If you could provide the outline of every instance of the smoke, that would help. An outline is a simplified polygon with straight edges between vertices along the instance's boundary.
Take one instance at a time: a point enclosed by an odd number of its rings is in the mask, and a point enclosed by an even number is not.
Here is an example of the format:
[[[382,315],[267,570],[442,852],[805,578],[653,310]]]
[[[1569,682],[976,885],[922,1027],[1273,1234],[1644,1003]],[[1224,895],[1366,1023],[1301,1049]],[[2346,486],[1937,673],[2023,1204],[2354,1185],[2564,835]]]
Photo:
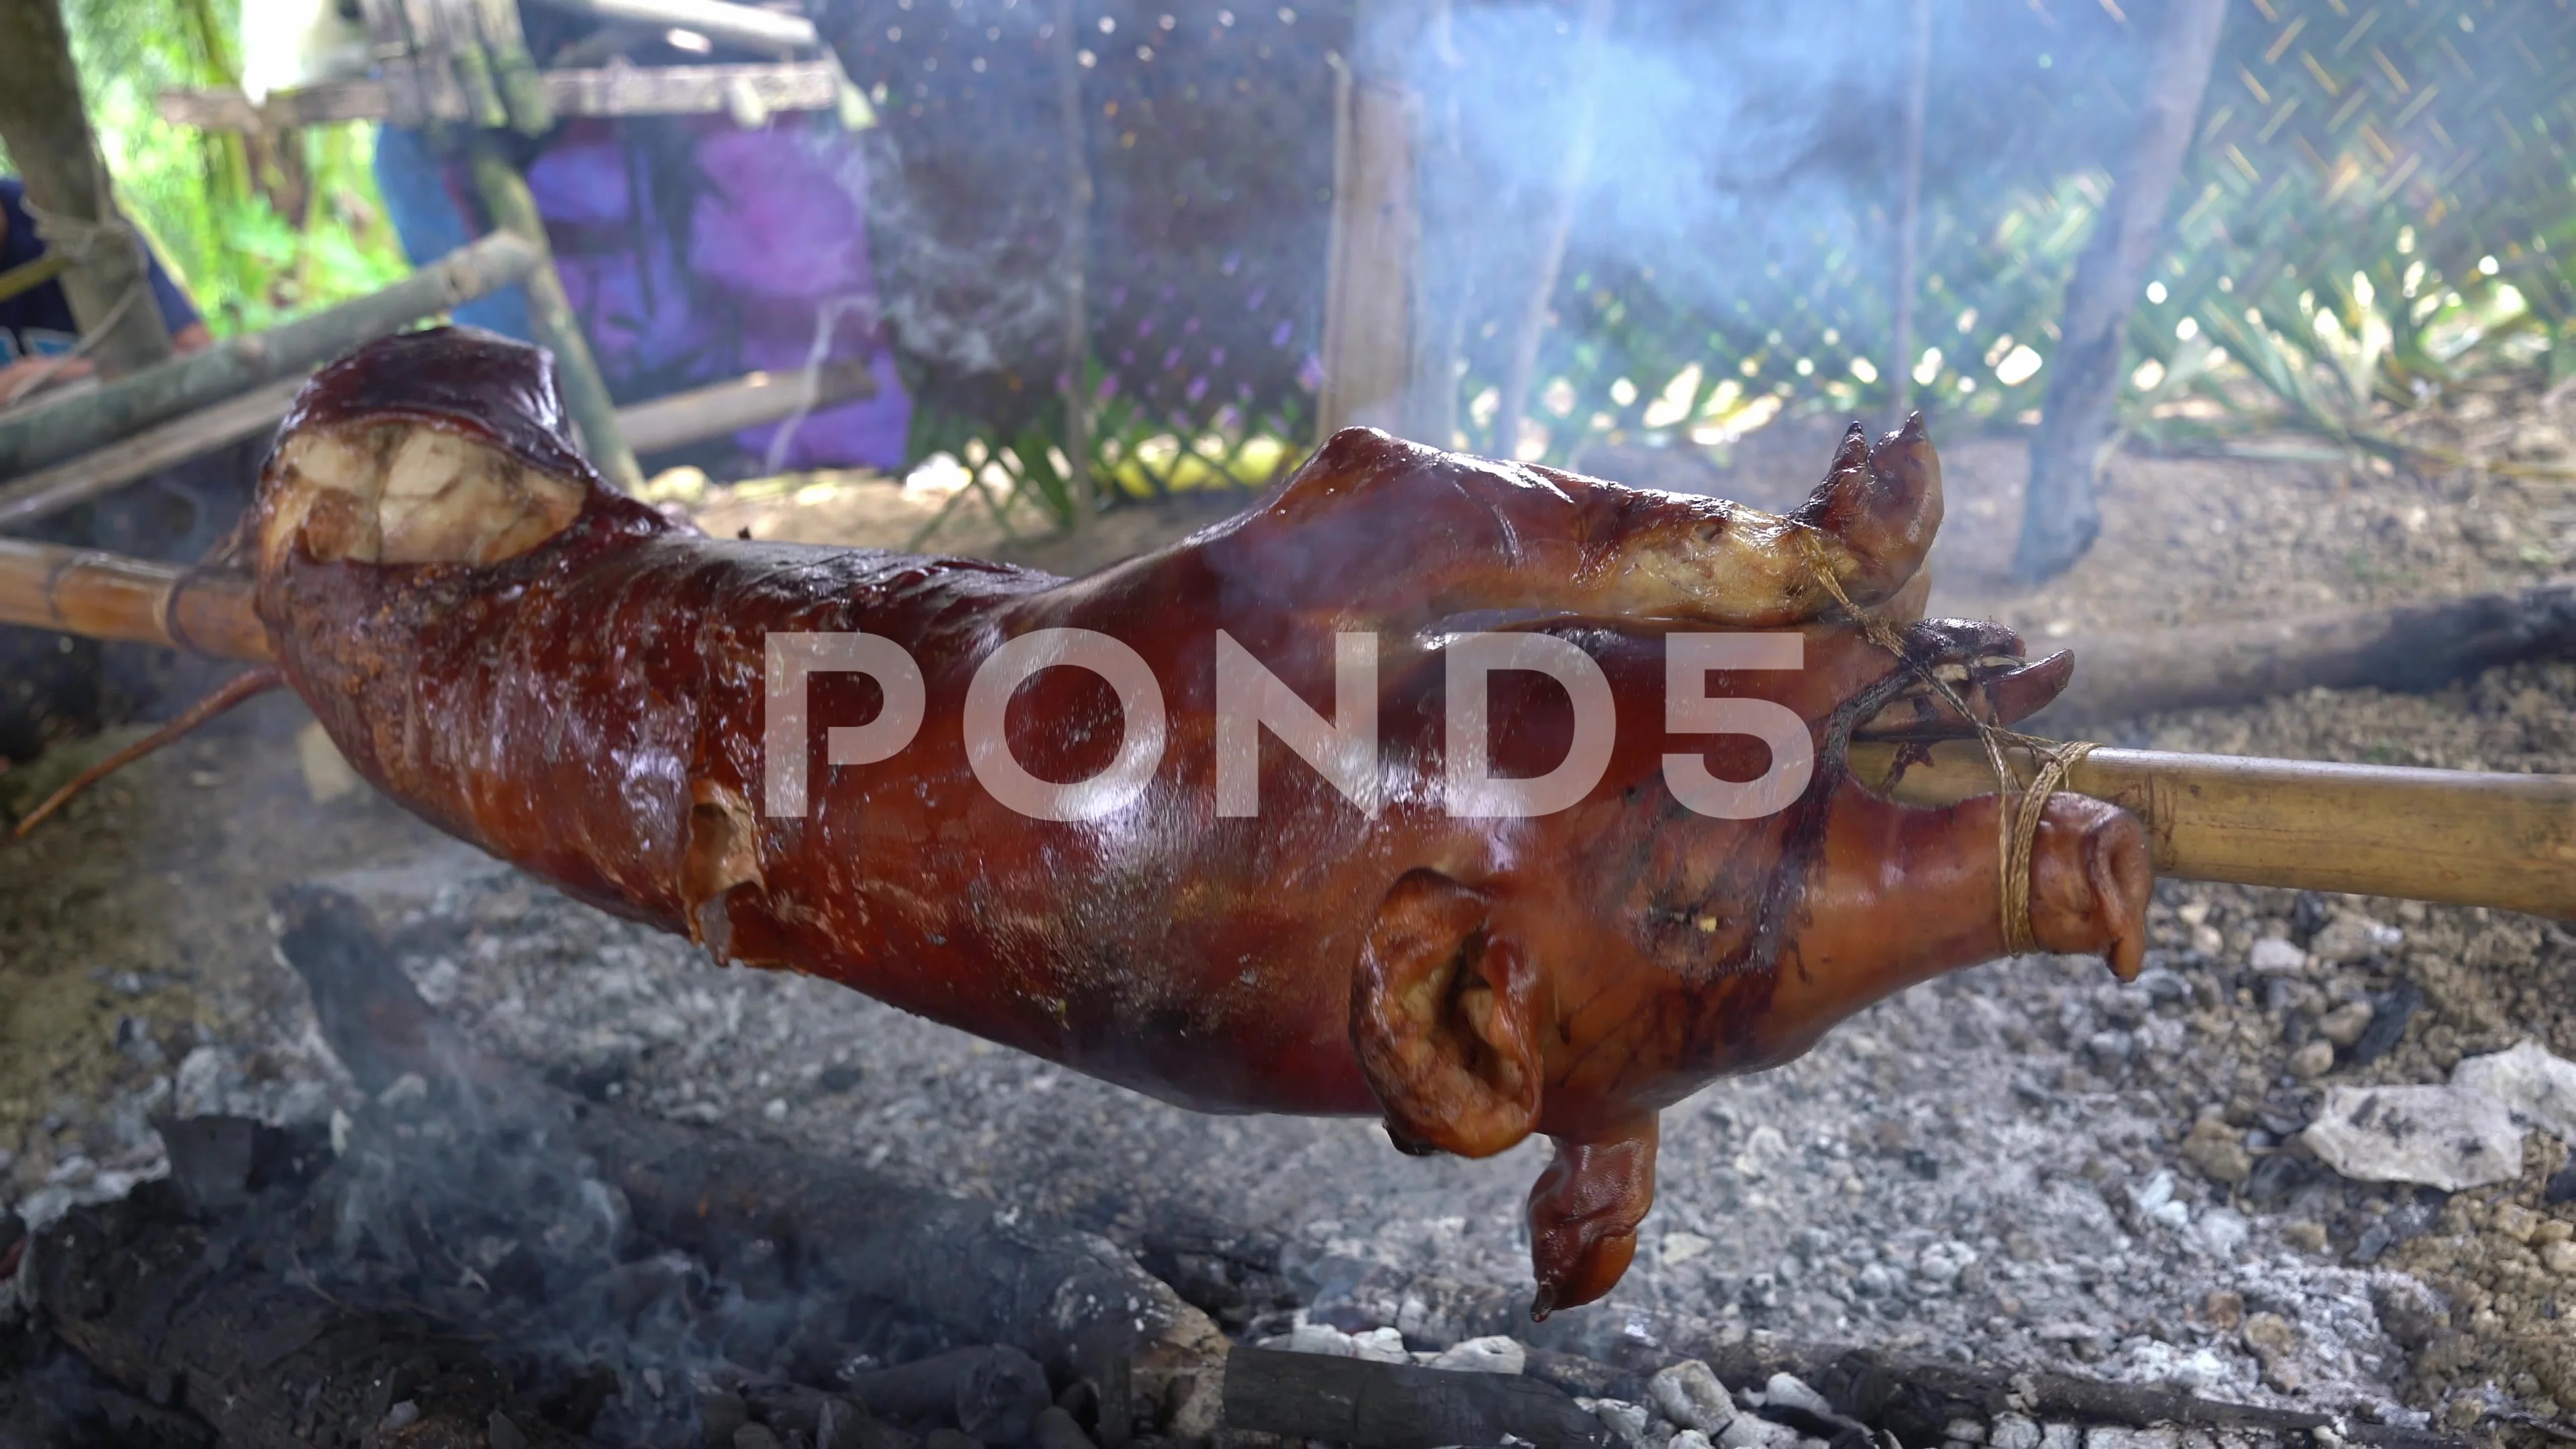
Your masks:
[[[1066,295],[1060,264],[1029,239],[1060,234],[1062,213],[1036,189],[1024,186],[997,190],[972,227],[948,225],[923,177],[924,164],[907,165],[903,154],[892,145],[879,145],[868,205],[884,322],[915,357],[965,375],[989,374],[1062,352]]]
[[[1595,58],[1585,58],[1582,20],[1572,4],[1457,4],[1427,42],[1407,47],[1411,85],[1427,99],[1425,246],[1467,312],[1456,333],[1485,373],[1535,279],[1534,221],[1568,182],[1577,137],[1588,134],[1559,291],[1581,277],[1615,291],[1631,310],[1655,307],[1751,331],[1818,325],[1798,314],[1844,308],[1883,318],[1892,277],[1910,0],[1861,0],[1829,10],[1684,0],[1615,0]],[[2111,160],[2126,136],[2150,37],[2101,5],[1938,7],[1928,68],[1929,107],[1924,150],[1925,239],[1986,224],[1977,208]]]

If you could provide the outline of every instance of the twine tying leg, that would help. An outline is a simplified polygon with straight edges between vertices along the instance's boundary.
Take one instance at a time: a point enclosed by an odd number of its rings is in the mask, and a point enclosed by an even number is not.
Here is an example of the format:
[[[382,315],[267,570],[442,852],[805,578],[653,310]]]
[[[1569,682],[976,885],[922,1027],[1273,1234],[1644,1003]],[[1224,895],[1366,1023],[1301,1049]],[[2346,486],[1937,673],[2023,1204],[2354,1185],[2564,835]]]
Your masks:
[[[2000,923],[2005,952],[2014,956],[2039,950],[2031,925],[2030,878],[2036,833],[2049,799],[2060,790],[2071,767],[2097,746],[2090,742],[2061,742],[2012,731],[1979,719],[1959,693],[1907,649],[1901,636],[1884,618],[1863,611],[1851,599],[1834,572],[1820,536],[1803,528],[1798,535],[1806,548],[1819,584],[1853,619],[1867,639],[1896,656],[1976,730],[2006,803],[1999,817]],[[2032,779],[2014,803],[2016,777],[2005,752],[2007,744],[2029,749],[2038,764]]]

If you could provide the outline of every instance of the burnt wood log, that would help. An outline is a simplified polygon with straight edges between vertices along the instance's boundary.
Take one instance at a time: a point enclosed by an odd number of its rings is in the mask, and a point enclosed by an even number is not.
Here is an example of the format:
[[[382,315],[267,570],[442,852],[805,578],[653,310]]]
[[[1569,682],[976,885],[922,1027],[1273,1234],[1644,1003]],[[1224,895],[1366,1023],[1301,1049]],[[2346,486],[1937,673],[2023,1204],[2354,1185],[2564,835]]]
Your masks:
[[[1103,1423],[1129,1411],[1125,1395],[1106,1392],[1126,1366],[1139,1416],[1178,1438],[1202,1436],[1214,1427],[1224,1339],[1209,1319],[1103,1239],[904,1184],[857,1167],[576,1098],[481,1052],[424,1002],[398,965],[406,941],[427,945],[439,928],[427,908],[442,891],[515,877],[506,867],[459,848],[396,869],[358,872],[287,888],[275,897],[282,955],[308,982],[324,1038],[361,1085],[378,1092],[408,1073],[545,1102],[570,1120],[573,1145],[625,1195],[639,1230],[693,1253],[727,1242],[768,1241],[801,1272],[822,1275],[845,1297],[895,1305],[941,1326],[959,1342],[1009,1345],[1063,1378],[1103,1385]]]
[[[186,1409],[204,1420],[226,1446],[373,1445],[393,1449],[550,1449],[577,1443],[513,1402],[510,1379],[469,1344],[380,1316],[353,1311],[289,1280],[285,1266],[229,1254],[222,1239],[184,1214],[175,1189],[148,1183],[124,1201],[76,1209],[36,1239],[20,1271],[31,1279],[34,1300],[56,1333],[108,1377],[163,1410]]]
[[[1033,1358],[1013,1348],[988,1346],[960,1349],[904,1364],[846,1377],[849,1391],[873,1414],[903,1422],[937,1424],[950,1422],[983,1442],[1015,1444],[1027,1438],[1051,1400],[1046,1374]]]
[[[1442,1370],[1321,1355],[1237,1347],[1228,1360],[1223,1383],[1226,1427],[1345,1444],[1361,1449],[1439,1449],[1439,1445],[1484,1446],[1515,1442],[1556,1446],[1606,1446],[1612,1442],[1606,1426],[1556,1388],[1528,1377]]]
[[[2529,659],[2576,657],[2576,582],[2558,581],[2523,590],[2275,620],[2098,635],[2071,640],[2078,663],[2074,681],[2041,721],[2117,719],[2145,712],[2246,703],[2316,687],[2429,691],[2491,667]]]

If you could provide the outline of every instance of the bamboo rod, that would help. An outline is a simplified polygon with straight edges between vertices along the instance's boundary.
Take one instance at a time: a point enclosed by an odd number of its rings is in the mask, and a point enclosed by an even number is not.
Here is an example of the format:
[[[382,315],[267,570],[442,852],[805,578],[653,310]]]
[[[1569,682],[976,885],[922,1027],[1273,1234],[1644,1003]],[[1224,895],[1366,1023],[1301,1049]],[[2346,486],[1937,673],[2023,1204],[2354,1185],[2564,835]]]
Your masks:
[[[230,339],[212,348],[0,420],[0,478],[12,478],[68,460],[275,381],[300,376],[346,350],[532,274],[544,255],[517,236],[494,236],[467,245],[382,290],[284,324],[267,332]]]
[[[2100,748],[2075,763],[2065,788],[2121,805],[2148,826],[2158,873],[2176,878],[2372,895],[2505,909],[2576,920],[2576,776],[2489,773]],[[1885,782],[1900,746],[1862,743],[1851,747],[1854,774],[1904,803],[1939,805],[1994,791],[1996,785],[1983,749],[1973,741],[1946,741],[1904,769],[1892,787]],[[2009,753],[2024,781],[2031,766],[2026,750]]]
[[[500,235],[513,235],[536,250],[543,262],[522,279],[529,323],[536,341],[553,353],[562,400],[595,467],[612,485],[631,495],[644,483],[638,463],[619,430],[615,407],[550,255],[544,223],[525,179],[490,138],[477,136],[468,141],[470,167],[488,216]]]
[[[107,447],[0,484],[0,531],[21,528],[159,471],[278,425],[306,380],[297,375],[223,401],[203,411],[149,428]]]
[[[297,375],[148,430],[105,448],[0,485],[0,532],[21,528],[78,504],[108,494],[130,482],[279,424],[306,382]],[[638,453],[675,448],[723,434],[779,421],[803,407],[821,407],[875,395],[875,378],[866,363],[853,361],[784,373],[758,373],[617,410],[618,427]]]
[[[2121,805],[2148,827],[2157,872],[2176,878],[2415,899],[2576,919],[2576,777],[2422,769],[2101,748],[2072,766],[2065,788]],[[271,657],[243,574],[186,570],[97,552],[0,538],[0,622],[95,637],[170,645],[217,657],[259,661]],[[1985,752],[1973,741],[1951,740],[1924,747],[1862,741],[1851,748],[1853,772],[1865,783],[1907,804],[1942,806],[1995,790]],[[2032,769],[2026,750],[2007,752],[2021,783]],[[1890,782],[1902,749],[1917,753]]]
[[[271,657],[264,629],[252,610],[250,578],[239,573],[192,570],[89,550],[0,538],[0,622],[90,637],[179,647],[213,657],[263,662]]]

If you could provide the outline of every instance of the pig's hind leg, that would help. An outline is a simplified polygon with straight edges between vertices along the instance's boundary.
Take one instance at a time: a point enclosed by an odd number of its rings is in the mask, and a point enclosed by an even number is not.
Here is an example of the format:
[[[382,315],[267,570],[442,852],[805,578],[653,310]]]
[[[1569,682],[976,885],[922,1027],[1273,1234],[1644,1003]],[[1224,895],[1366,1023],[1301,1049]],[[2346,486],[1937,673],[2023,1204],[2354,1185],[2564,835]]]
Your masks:
[[[1736,628],[1777,628],[1804,622],[1837,605],[1835,589],[1860,608],[1890,604],[1897,618],[1920,614],[1920,590],[1908,591],[1941,518],[1940,467],[1917,418],[1871,447],[1856,423],[1840,444],[1827,477],[1797,511],[1783,517],[1719,499],[1642,490],[1542,468],[1449,454],[1360,428],[1339,432],[1262,507],[1193,545],[1229,588],[1268,604],[1323,612],[1353,623],[1422,625],[1464,614],[1676,619]]]

